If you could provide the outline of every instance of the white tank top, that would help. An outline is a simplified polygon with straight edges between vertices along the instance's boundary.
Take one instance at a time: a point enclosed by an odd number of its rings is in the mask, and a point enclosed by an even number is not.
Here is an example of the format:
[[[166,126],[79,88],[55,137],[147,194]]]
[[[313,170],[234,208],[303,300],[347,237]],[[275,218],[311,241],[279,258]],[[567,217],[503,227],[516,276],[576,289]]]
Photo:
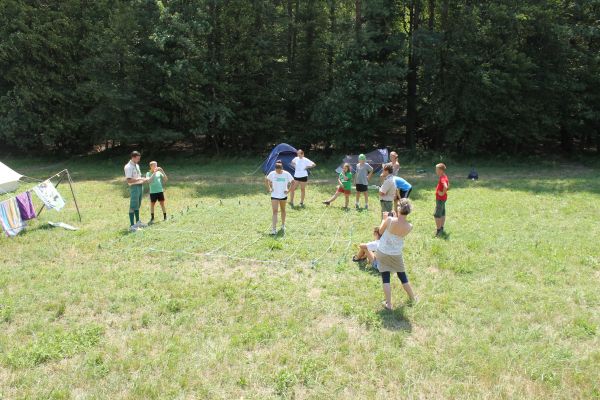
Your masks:
[[[388,255],[402,255],[404,241],[403,238],[390,232],[387,228],[381,237],[378,251]]]

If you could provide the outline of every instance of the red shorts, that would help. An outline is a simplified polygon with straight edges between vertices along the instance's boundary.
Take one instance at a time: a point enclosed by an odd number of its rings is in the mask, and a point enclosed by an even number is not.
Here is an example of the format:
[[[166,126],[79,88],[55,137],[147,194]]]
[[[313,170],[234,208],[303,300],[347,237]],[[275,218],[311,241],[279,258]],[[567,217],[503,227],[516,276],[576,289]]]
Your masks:
[[[342,193],[346,194],[344,195],[349,195],[351,194],[351,190],[346,190],[342,187],[338,187],[338,188],[337,192]]]

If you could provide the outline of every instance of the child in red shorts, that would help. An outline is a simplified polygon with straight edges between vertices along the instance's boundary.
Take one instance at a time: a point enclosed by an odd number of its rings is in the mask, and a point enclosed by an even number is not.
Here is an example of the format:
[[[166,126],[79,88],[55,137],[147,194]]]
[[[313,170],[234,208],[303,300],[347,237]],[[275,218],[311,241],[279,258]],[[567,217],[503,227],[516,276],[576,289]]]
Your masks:
[[[345,163],[341,172],[338,177],[338,186],[335,194],[328,200],[322,203],[328,206],[337,199],[339,195],[343,193],[345,197],[345,204],[344,208],[348,209],[350,195],[351,195],[352,180],[353,174],[352,174],[350,165],[347,163]]]

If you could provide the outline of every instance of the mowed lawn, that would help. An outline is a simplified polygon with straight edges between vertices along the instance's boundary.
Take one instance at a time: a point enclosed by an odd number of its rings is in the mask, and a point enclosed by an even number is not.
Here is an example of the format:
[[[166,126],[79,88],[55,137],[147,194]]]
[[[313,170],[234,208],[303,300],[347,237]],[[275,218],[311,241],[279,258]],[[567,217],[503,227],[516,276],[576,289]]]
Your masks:
[[[320,163],[309,187],[306,209],[288,210],[288,233],[273,238],[266,235],[270,222],[270,206],[260,172],[250,176],[259,160],[159,159],[171,179],[166,189],[170,219],[135,234],[128,234],[128,200],[122,172],[127,157],[116,160],[89,158],[48,164],[34,159],[4,159],[8,165],[33,177],[44,178],[67,166],[72,172],[84,222],[78,222],[67,186],[58,187],[69,204],[63,212],[47,211],[19,238],[0,238],[0,399],[272,399],[371,399],[526,398],[587,399],[600,398],[600,170],[578,165],[480,166],[480,182],[466,181],[469,165],[449,165],[450,185],[446,239],[434,239],[433,192],[436,180],[430,163],[403,165],[400,173],[413,183],[413,232],[405,242],[405,263],[419,303],[410,307],[398,281],[393,281],[394,312],[382,311],[380,276],[350,261],[357,244],[368,240],[380,214],[375,191],[371,191],[370,211],[342,211],[343,198],[327,208],[320,203],[335,191],[335,161]],[[47,220],[68,222],[81,228],[76,232],[47,227]],[[145,197],[141,216],[147,221],[149,203]]]

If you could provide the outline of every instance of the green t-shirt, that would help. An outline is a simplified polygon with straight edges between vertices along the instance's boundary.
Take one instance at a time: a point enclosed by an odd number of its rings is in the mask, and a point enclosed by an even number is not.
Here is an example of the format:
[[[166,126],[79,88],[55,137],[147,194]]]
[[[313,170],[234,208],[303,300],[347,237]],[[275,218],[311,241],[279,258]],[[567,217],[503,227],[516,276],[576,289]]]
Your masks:
[[[155,175],[154,179],[149,182],[149,186],[150,192],[151,194],[163,192],[164,191],[162,183],[162,179],[164,175],[159,171],[157,171]],[[146,178],[151,178],[149,177],[153,174],[151,172],[147,172],[146,174]]]
[[[346,174],[345,175],[343,171],[339,174],[339,178],[343,185],[343,189],[346,190],[351,190],[352,188],[352,179],[353,175],[350,171]]]

